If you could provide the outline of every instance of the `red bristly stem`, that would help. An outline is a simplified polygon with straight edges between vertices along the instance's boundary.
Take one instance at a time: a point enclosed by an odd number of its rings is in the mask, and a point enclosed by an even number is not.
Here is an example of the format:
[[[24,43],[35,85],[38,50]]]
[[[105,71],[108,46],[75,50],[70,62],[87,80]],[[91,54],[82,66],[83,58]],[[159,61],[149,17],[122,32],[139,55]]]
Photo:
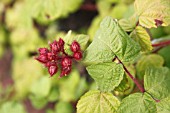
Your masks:
[[[145,91],[144,87],[142,86],[141,85],[137,79],[132,75],[121,61],[121,60],[117,58],[120,64],[121,63],[122,64],[125,71],[128,75],[134,82],[141,92],[144,93]]]
[[[170,45],[170,40],[166,40],[168,41],[161,42],[154,44],[151,45],[154,47],[158,47]]]

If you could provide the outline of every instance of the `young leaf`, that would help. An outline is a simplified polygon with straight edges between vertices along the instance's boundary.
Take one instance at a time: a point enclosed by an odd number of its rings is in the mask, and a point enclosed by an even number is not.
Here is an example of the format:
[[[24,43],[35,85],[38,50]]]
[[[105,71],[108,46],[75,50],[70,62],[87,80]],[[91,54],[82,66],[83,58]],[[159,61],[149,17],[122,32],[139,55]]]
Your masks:
[[[118,113],[156,113],[156,107],[155,102],[152,98],[151,96],[146,93],[142,94],[143,93],[134,93],[136,94],[132,94],[127,97],[123,99],[118,110]]]
[[[87,62],[93,62],[95,61],[91,59],[94,58],[96,63],[96,61],[103,62],[107,62],[111,60],[111,56],[111,55],[115,54],[121,61],[125,62],[132,61],[138,54],[140,50],[140,46],[132,39],[128,36],[126,32],[122,29],[116,20],[114,20],[110,17],[105,17],[107,18],[104,18],[100,25],[100,27],[95,36],[95,39],[87,49],[85,52],[84,57],[84,61]],[[114,57],[114,56],[112,57],[113,59]],[[107,52],[107,56],[106,54]]]
[[[137,75],[139,79],[142,79],[145,73],[145,70],[150,67],[159,67],[163,66],[164,62],[163,56],[162,58],[160,55],[155,54],[151,54],[149,55],[145,55],[141,57],[138,61],[137,66],[136,64]]]
[[[66,44],[71,45],[71,43],[75,40],[80,44],[81,48],[81,50],[84,50],[86,46],[86,44],[87,44],[89,40],[89,36],[87,35],[79,34],[81,35],[72,35],[72,31],[70,30],[65,36],[64,38],[63,36],[63,40],[64,40]],[[70,48],[69,47],[69,49],[70,49]]]
[[[160,26],[160,25],[164,26],[168,26],[170,23],[170,1],[168,0],[135,0],[135,3],[134,3],[136,14],[138,15],[139,19],[139,21],[140,25],[141,25],[148,28]]]
[[[77,107],[77,113],[117,113],[117,110],[120,104],[119,100],[110,93],[107,93],[101,92],[97,90],[92,90],[88,92],[83,96],[81,98],[78,102]]]
[[[132,91],[134,87],[134,83],[132,79],[126,74],[128,73],[124,73],[124,75],[123,79],[119,85],[119,86],[115,88],[115,93],[119,95],[127,95]],[[132,65],[128,65],[130,66],[126,66],[127,68],[134,77],[135,77],[136,73],[135,71],[135,67]]]
[[[135,17],[133,16],[127,19],[121,19],[120,18],[119,23],[123,30],[128,31],[126,32],[130,32],[134,30],[136,26],[138,19]]]
[[[147,92],[153,96],[155,98],[160,100],[161,99],[165,98],[169,95],[170,91],[170,70],[166,67],[158,67],[160,68],[156,67],[158,68],[151,67],[153,68],[148,68],[145,73],[144,78],[144,85],[146,92]]]
[[[149,34],[147,32],[143,27],[139,26],[137,26],[130,35],[136,42],[138,42],[141,47],[141,51],[145,52],[153,50],[152,49],[152,47]]]
[[[87,70],[92,77],[96,82],[98,87],[101,91],[111,91],[120,84],[121,80],[123,79],[124,71],[123,66],[121,64],[117,64],[113,62],[111,63],[103,63],[92,65],[87,67]]]
[[[161,102],[156,103],[157,111],[157,113],[170,113],[170,96],[168,96],[168,97],[161,100],[159,101]]]

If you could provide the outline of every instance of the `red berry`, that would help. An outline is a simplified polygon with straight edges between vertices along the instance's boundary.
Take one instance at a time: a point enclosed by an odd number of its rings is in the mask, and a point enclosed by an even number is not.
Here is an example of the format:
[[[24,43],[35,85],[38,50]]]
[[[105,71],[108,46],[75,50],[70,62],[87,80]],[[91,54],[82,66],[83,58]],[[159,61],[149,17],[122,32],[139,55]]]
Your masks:
[[[38,50],[40,54],[41,55],[45,55],[50,51],[46,48],[39,48]]]
[[[35,59],[42,63],[47,63],[48,61],[48,59],[46,55],[41,55],[36,58]]]
[[[56,53],[55,54],[61,50],[59,43],[55,40],[54,42],[50,44],[50,49],[51,47],[52,52]]]
[[[64,46],[65,43],[63,39],[61,37],[59,40],[59,44],[60,46]]]
[[[80,46],[78,42],[77,41],[73,41],[70,47],[71,51],[75,52],[80,51]]]
[[[48,60],[55,60],[55,56],[54,53],[50,52],[47,54]]]
[[[68,75],[71,71],[71,67],[62,67],[62,70],[60,76],[61,77]]]
[[[53,65],[49,67],[48,70],[48,71],[51,76],[51,77],[55,74],[57,73],[58,67],[55,65]]]
[[[56,64],[56,62],[52,62],[50,61],[45,64],[46,67],[55,66]]]
[[[72,60],[70,58],[66,57],[64,57],[61,62],[62,67],[67,67],[72,65]]]
[[[76,60],[80,60],[82,57],[82,53],[80,52],[75,52],[73,55],[73,56]]]

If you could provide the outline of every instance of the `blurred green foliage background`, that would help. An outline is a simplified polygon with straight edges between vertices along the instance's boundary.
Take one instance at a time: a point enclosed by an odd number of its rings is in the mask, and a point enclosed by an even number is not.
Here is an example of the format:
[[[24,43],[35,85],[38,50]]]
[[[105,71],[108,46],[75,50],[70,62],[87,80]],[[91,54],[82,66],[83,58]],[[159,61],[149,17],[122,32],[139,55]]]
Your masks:
[[[96,88],[92,79],[88,75],[83,64],[79,63],[74,63],[74,67],[72,72],[69,76],[58,79],[58,74],[51,78],[50,79],[47,71],[41,64],[34,60],[34,56],[36,55],[37,48],[42,47],[48,47],[48,42],[64,36],[71,28],[73,36],[80,33],[89,34],[91,42],[95,33],[99,26],[100,21],[106,16],[111,16],[118,19],[131,17],[134,11],[133,4],[134,0],[0,0],[0,113],[75,113],[76,109],[76,104],[78,100],[87,90]],[[170,38],[170,27],[160,27],[157,29],[152,29],[149,31],[152,38]],[[158,53],[164,58],[166,66],[170,67],[170,45],[168,47],[161,49]]]

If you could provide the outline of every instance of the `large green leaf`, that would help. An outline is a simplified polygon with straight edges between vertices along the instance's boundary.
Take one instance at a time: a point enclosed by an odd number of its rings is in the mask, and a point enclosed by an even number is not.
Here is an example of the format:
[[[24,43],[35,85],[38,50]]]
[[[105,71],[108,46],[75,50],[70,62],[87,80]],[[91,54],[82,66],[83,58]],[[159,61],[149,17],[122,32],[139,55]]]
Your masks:
[[[132,34],[131,32],[131,37],[137,42],[138,42],[141,47],[141,51],[146,52],[147,51],[151,51],[152,49],[152,47],[149,34],[147,33],[146,29],[142,28],[144,27],[138,26],[134,29],[136,30],[133,30]]]
[[[166,67],[152,68],[154,67],[150,68],[152,67],[148,68],[146,72],[145,73],[144,80],[144,84],[145,90],[155,98],[160,100],[161,99],[165,98],[166,97],[170,94],[170,70]]]
[[[125,62],[132,61],[138,55],[140,50],[140,46],[132,39],[128,36],[126,32],[121,28],[117,21],[118,20],[115,20],[110,17],[105,17],[107,18],[104,18],[100,25],[100,27],[95,36],[94,40],[90,45],[85,52],[84,57],[84,61],[87,62],[91,63],[106,62],[110,62],[113,57],[114,59],[114,53],[121,61]]]
[[[77,113],[117,113],[116,111],[120,104],[119,100],[110,93],[107,93],[101,92],[97,90],[92,90],[88,92],[83,96],[81,98],[78,102],[77,107]]]
[[[166,26],[170,24],[170,1],[168,0],[135,0],[135,10],[138,17],[139,15],[139,23],[143,26],[149,28],[153,27],[157,27],[156,25],[156,21],[154,20],[158,20],[163,22],[162,26]]]
[[[138,61],[137,66],[136,64],[137,75],[139,79],[143,79],[144,73],[145,75],[145,70],[150,67],[159,67],[163,66],[164,62],[163,56],[162,58],[160,55],[155,54],[151,54],[149,55],[145,55],[141,57]]]
[[[150,95],[149,95],[145,93],[144,94],[140,93],[134,93],[136,94],[132,94],[127,97],[123,99],[118,110],[118,113],[156,113],[156,107],[155,102]]]
[[[157,109],[157,113],[170,113],[170,96],[168,96],[168,97],[161,100],[159,101],[161,102],[156,103]]]
[[[98,87],[101,91],[111,91],[120,84],[121,80],[123,79],[124,71],[123,66],[121,64],[117,64],[113,62],[114,63],[103,63],[92,65],[87,67],[87,70],[92,77],[96,82]]]

